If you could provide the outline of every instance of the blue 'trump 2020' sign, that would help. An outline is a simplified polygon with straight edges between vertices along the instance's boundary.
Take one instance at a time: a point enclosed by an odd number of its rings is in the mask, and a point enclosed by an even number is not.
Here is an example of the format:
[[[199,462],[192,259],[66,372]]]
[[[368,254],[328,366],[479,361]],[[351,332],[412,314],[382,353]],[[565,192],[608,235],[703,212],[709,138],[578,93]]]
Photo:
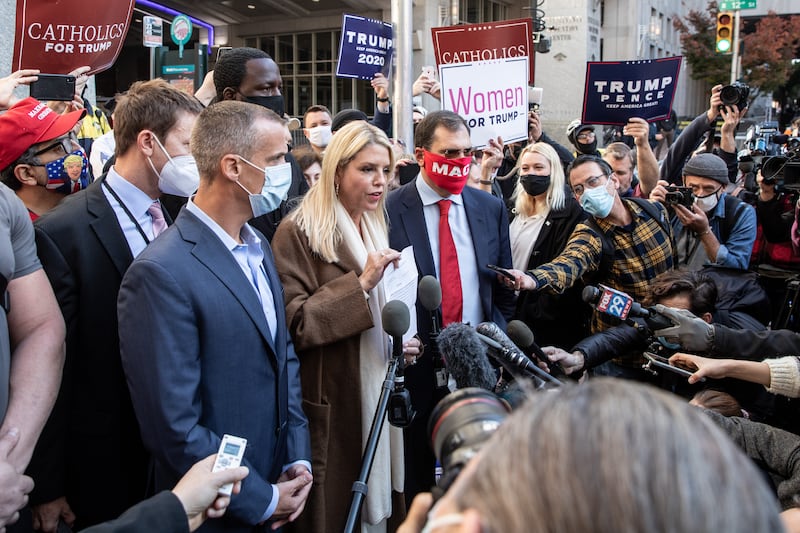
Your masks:
[[[588,62],[587,65],[582,122],[592,124],[605,124],[622,125],[627,123],[629,118],[638,117],[650,121],[662,120],[669,116],[677,84],[682,57],[672,57],[653,60],[618,62]]]
[[[393,29],[391,24],[385,22],[352,15],[344,14],[336,76],[342,77],[357,78],[371,80],[377,72],[382,72],[387,78],[390,71],[393,51]]]

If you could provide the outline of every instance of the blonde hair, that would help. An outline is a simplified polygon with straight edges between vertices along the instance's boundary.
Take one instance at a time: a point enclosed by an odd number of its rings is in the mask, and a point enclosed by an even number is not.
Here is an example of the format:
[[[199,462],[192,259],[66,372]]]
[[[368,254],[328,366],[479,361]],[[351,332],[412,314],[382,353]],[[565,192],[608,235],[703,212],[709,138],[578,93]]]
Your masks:
[[[652,387],[617,379],[599,378],[580,385],[565,386],[556,391],[535,394],[508,418],[482,449],[476,464],[464,478],[456,480],[449,493],[459,510],[474,509],[479,513],[484,531],[511,533],[679,532],[683,533],[781,531],[778,502],[752,463],[710,418],[676,397]]]
[[[71,154],[65,158],[63,166],[66,167],[75,165],[83,167],[83,158],[76,154]]]
[[[391,144],[383,131],[363,121],[354,121],[341,128],[334,134],[330,143],[326,148],[319,181],[307,192],[298,208],[289,216],[307,237],[311,251],[329,263],[338,261],[338,249],[342,236],[337,226],[337,211],[336,206],[339,202],[337,188],[338,177],[362,149],[369,145],[378,145],[387,148],[390,160],[390,169],[394,168],[394,156]],[[376,211],[365,213],[363,216],[372,218],[382,232],[388,233],[385,211],[386,188]]]
[[[550,166],[550,185],[547,191],[546,201],[552,210],[557,211],[563,209],[566,201],[565,184],[566,180],[562,166],[558,155],[552,147],[546,143],[538,142],[527,146],[521,151],[514,170],[518,172],[524,155],[531,153],[537,153],[546,158]],[[532,197],[526,193],[519,180],[511,197],[515,200],[515,209],[517,213],[527,216],[534,214],[534,202]]]

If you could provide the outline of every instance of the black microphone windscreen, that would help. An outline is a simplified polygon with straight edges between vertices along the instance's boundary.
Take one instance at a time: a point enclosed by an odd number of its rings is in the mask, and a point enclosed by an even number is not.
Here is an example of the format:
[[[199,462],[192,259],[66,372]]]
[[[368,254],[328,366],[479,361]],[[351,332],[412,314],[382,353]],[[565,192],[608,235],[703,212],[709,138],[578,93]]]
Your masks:
[[[393,337],[402,337],[410,327],[410,313],[407,305],[401,301],[397,300],[391,300],[384,305],[381,314],[382,323],[384,331]]]
[[[479,387],[489,391],[493,391],[497,381],[496,374],[488,359],[485,345],[481,342],[475,330],[466,324],[455,322],[442,329],[437,339],[438,348],[445,361],[445,366],[454,379],[458,388],[473,387]]]
[[[600,290],[596,287],[588,285],[582,290],[582,300],[586,303],[592,304],[596,303],[600,294]]]
[[[533,333],[527,324],[519,320],[513,320],[508,323],[507,330],[507,334],[516,345],[524,350],[534,344],[535,340]]]
[[[439,282],[434,276],[426,275],[420,281],[418,285],[418,298],[420,303],[426,310],[431,311],[435,310],[440,307],[442,300],[442,295],[441,286]]]
[[[781,134],[775,134],[777,135],[773,135],[771,140],[775,144],[779,145],[786,144],[788,141],[790,137],[789,135]]]

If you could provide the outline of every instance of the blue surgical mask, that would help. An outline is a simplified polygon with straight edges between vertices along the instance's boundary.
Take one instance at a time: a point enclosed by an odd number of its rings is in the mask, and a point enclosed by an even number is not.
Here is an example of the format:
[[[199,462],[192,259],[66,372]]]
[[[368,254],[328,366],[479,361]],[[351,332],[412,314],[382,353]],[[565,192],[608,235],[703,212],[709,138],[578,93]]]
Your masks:
[[[263,172],[265,176],[265,180],[260,194],[253,194],[238,181],[237,184],[248,193],[254,219],[255,218],[271,212],[278,208],[282,202],[286,197],[292,181],[292,177],[291,164],[288,162],[278,165],[263,168],[259,167],[241,156],[238,156],[247,164]]]
[[[604,185],[585,189],[580,199],[580,204],[586,212],[598,218],[603,218],[607,217],[613,207],[614,197],[608,190],[608,183]]]

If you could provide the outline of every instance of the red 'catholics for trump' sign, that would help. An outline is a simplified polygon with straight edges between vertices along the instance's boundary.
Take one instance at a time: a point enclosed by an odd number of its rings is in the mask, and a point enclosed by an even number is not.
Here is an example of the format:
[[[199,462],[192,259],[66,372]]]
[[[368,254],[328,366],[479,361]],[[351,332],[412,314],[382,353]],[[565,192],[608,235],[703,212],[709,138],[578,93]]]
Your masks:
[[[431,30],[437,66],[458,63],[465,63],[517,58],[527,56],[529,60],[528,84],[534,85],[534,55],[532,37],[532,18],[510,20],[488,23],[472,24],[435,28]]]
[[[82,0],[17,0],[15,43],[12,71],[27,68],[35,68],[48,73],[65,74],[81,66],[91,66],[90,75],[110,68],[119,54],[129,27],[135,0],[92,1]]]

